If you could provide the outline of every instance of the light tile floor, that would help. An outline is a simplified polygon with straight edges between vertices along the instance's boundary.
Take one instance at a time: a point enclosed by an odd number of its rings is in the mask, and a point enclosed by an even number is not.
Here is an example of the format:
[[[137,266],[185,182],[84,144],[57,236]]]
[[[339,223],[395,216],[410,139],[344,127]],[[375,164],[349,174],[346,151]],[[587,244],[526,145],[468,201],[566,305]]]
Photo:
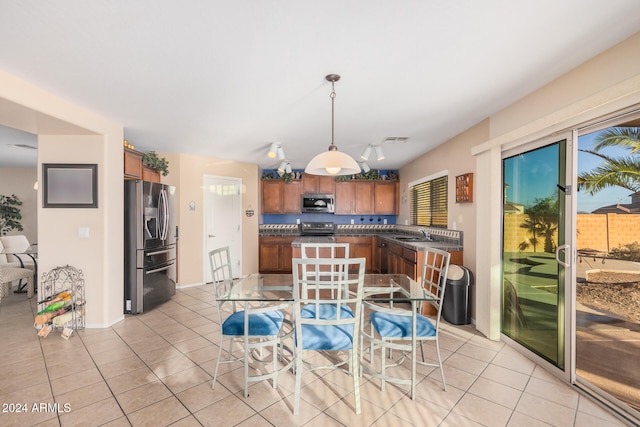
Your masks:
[[[280,376],[277,390],[265,381],[251,385],[249,398],[243,397],[241,364],[224,367],[215,390],[211,388],[216,359],[219,328],[212,288],[206,285],[182,290],[168,303],[143,315],[131,316],[110,328],[82,330],[65,342],[56,331],[45,339],[37,337],[33,324],[36,297],[29,301],[24,294],[12,294],[0,302],[0,426],[143,426],[199,426],[411,426],[617,426],[625,425],[570,386],[565,384],[503,343],[487,340],[471,326],[446,325],[441,332],[441,345],[448,388],[443,392],[438,370],[420,370],[415,402],[408,397],[408,388],[389,385],[384,393],[380,391],[378,382],[365,376],[361,378],[362,414],[358,416],[354,412],[352,387],[347,376],[336,371],[323,371],[305,376],[300,415],[292,416],[294,377],[289,373]]]

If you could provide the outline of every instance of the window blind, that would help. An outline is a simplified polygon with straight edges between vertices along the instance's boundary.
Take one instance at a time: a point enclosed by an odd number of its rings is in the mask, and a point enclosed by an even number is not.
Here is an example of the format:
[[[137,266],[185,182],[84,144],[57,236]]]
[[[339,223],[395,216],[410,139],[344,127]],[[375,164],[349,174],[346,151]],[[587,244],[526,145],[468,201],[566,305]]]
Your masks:
[[[410,209],[411,223],[415,225],[441,227],[447,227],[448,216],[447,193],[448,184],[446,175],[432,180],[421,183],[411,187],[410,192]]]

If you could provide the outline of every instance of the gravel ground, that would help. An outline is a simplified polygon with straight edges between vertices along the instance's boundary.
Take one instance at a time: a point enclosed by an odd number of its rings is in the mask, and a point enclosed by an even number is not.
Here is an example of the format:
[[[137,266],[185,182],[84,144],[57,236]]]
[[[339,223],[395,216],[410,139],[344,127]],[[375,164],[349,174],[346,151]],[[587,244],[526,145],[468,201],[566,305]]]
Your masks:
[[[586,306],[599,310],[603,310],[612,314],[617,317],[640,323],[640,274],[601,271],[600,272],[588,274],[585,282],[578,283],[576,293],[577,301]]]

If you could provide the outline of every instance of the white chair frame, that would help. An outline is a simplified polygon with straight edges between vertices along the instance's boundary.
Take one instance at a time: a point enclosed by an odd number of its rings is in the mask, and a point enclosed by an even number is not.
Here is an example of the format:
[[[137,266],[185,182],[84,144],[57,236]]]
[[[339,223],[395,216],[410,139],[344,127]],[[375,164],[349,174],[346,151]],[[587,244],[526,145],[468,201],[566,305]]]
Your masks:
[[[220,364],[239,362],[243,362],[244,388],[244,396],[248,397],[249,383],[272,379],[273,389],[277,388],[277,376],[293,367],[293,357],[286,362],[284,358],[284,340],[293,336],[293,323],[287,316],[286,312],[291,308],[292,302],[272,304],[261,304],[257,308],[248,303],[244,304],[244,310],[237,310],[236,302],[231,302],[231,315],[243,312],[243,321],[242,334],[225,334],[223,324],[230,316],[223,317],[225,310],[224,306],[229,302],[221,298],[232,289],[233,283],[230,254],[228,246],[210,251],[209,256],[215,293],[220,329],[220,340],[218,350],[218,357],[213,380],[212,389],[215,389]],[[272,314],[278,312],[283,312],[283,323],[276,335],[259,335],[251,334],[251,324],[262,315]],[[263,363],[263,352],[264,347],[271,347],[271,371],[255,375],[249,375],[250,359]],[[243,345],[243,356],[233,356],[233,342],[238,342]],[[222,361],[222,350],[225,338],[229,339],[229,346],[227,351],[228,359]],[[283,367],[278,367],[278,360],[285,362]],[[254,355],[257,349],[261,350],[259,356]]]
[[[362,333],[361,364],[363,372],[371,375],[381,380],[381,390],[385,391],[385,383],[390,382],[398,384],[410,385],[410,391],[411,399],[415,399],[416,375],[417,364],[439,368],[444,389],[446,392],[446,384],[443,370],[438,338],[440,326],[442,303],[444,297],[450,257],[448,252],[441,250],[430,248],[425,251],[421,279],[422,285],[426,293],[433,299],[425,301],[435,307],[436,313],[434,321],[428,320],[433,324],[435,330],[433,335],[417,336],[417,320],[424,321],[426,317],[421,314],[422,306],[422,301],[411,301],[411,310],[393,306],[393,300],[386,306],[368,301],[364,302],[363,309],[370,312],[368,321],[362,323]],[[391,321],[395,320],[404,325],[408,324],[405,318],[410,317],[411,331],[410,335],[402,336],[380,336],[370,319],[373,313],[379,313],[390,316]],[[411,375],[409,379],[392,376],[387,373],[387,369],[401,365],[407,356],[411,358]],[[424,341],[434,341],[438,363],[425,362],[423,345]],[[382,353],[379,371],[375,367],[374,352],[380,347]],[[365,341],[369,343],[369,363],[364,363],[364,345]],[[418,342],[420,346],[422,358],[419,362],[415,354]],[[393,350],[398,350],[402,352],[400,357],[393,359]],[[390,294],[402,290],[391,286],[389,290]],[[387,363],[387,358],[392,359],[391,363]],[[384,354],[388,349],[388,357]]]
[[[366,258],[345,259],[339,258],[294,259],[293,258],[295,344],[294,349],[296,382],[295,380],[294,416],[299,413],[302,376],[305,369],[309,371],[320,369],[340,369],[343,365],[348,364],[348,372],[353,378],[356,415],[361,413],[359,382],[360,374],[358,351],[359,332],[361,320],[363,289]],[[353,327],[350,342],[347,335],[344,347],[339,349],[325,348],[321,349],[305,347],[304,337],[312,330],[326,329],[331,331],[318,340],[328,346],[326,339],[335,335],[334,331],[340,331],[344,338],[343,330]],[[331,364],[319,365],[306,361],[303,353],[311,351],[348,351],[347,359]],[[307,274],[309,265],[315,271],[330,271],[340,274],[321,274],[316,276]],[[347,287],[351,292],[338,292]],[[333,316],[326,316],[327,307]],[[301,292],[305,287],[308,291],[306,295]],[[350,269],[356,273],[349,274]],[[312,309],[305,311],[305,307]],[[349,307],[348,311],[342,307]],[[334,296],[330,297],[331,292]]]
[[[349,243],[302,243],[300,246],[302,259],[317,259],[326,258],[330,259],[349,258]],[[339,268],[337,267],[330,267],[326,265],[321,266],[309,264],[305,266],[305,273],[309,275],[315,275],[319,274],[320,270],[327,271],[331,268]],[[306,299],[306,282],[303,282],[302,294]],[[326,288],[331,289],[332,285],[327,283]],[[318,283],[317,286],[323,286],[322,283]],[[339,272],[334,272],[334,274],[339,274]],[[348,286],[344,291],[348,291]]]

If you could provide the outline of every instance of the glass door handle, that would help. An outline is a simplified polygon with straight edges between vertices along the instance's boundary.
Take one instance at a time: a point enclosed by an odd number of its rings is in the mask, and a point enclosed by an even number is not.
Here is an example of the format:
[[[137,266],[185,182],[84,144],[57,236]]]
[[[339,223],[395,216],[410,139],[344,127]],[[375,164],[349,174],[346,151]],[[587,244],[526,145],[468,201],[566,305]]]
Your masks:
[[[568,253],[571,246],[568,244],[564,244],[566,245],[561,245],[556,248],[555,253],[555,258],[557,262],[561,265],[566,268],[571,267],[571,263],[570,258],[566,258],[567,253]],[[565,257],[566,261],[561,261],[559,258],[559,254],[563,249],[565,252]]]

